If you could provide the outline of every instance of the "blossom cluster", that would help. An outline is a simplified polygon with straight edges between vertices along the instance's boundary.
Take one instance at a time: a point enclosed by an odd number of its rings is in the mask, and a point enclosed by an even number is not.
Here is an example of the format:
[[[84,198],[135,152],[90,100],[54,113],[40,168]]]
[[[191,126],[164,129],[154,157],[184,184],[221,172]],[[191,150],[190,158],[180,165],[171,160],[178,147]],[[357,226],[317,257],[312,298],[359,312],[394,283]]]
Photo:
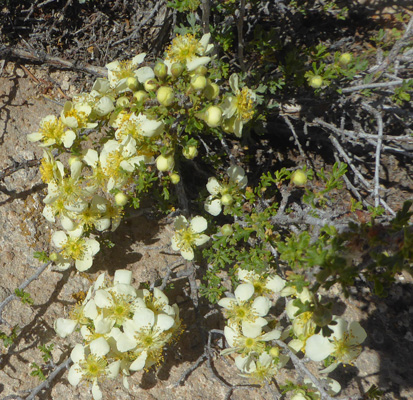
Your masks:
[[[282,330],[275,318],[268,314],[272,306],[272,297],[283,289],[285,281],[276,275],[263,276],[239,268],[237,272],[238,278],[242,283],[234,290],[234,296],[222,298],[218,303],[224,310],[224,315],[226,319],[226,325],[224,329],[224,334],[229,346],[222,354],[236,353],[235,362],[242,375],[248,377],[257,382],[269,381],[277,372],[281,368],[288,362],[289,358],[281,353],[279,347],[272,342],[282,336]]]
[[[156,288],[151,291],[144,289],[136,289],[131,285],[132,277],[131,271],[125,270],[116,270],[113,282],[107,280],[104,273],[99,276],[82,301],[75,306],[70,313],[69,318],[58,318],[54,325],[57,334],[64,338],[79,328],[83,341],[75,345],[71,353],[73,364],[69,371],[68,380],[74,387],[83,382],[92,384],[92,393],[95,400],[102,399],[102,394],[98,383],[104,379],[112,379],[122,374],[124,387],[128,388],[128,382],[127,378],[132,372],[148,368],[161,362],[164,347],[178,337],[182,330],[179,309],[176,304],[170,305],[167,296],[160,290]]]
[[[301,352],[313,361],[317,362],[329,359],[329,366],[319,372],[326,374],[332,372],[340,363],[352,364],[361,352],[361,343],[366,339],[366,333],[358,322],[348,322],[342,318],[333,316],[329,308],[320,304],[320,296],[314,294],[305,286],[298,289],[275,274],[267,274],[261,275],[239,268],[236,274],[240,283],[235,289],[234,294],[219,300],[218,304],[222,307],[226,323],[224,334],[229,347],[220,354],[236,354],[235,363],[242,375],[256,382],[268,382],[289,360],[288,354],[283,354],[281,349],[277,344],[277,340],[282,340],[296,354]],[[287,315],[287,321],[282,324],[282,315],[278,318],[270,314],[275,296],[288,298],[283,315]],[[341,389],[339,383],[330,378],[324,378],[321,383],[330,395],[336,395]],[[296,389],[293,399],[306,399],[304,390]],[[307,387],[311,387],[311,382],[305,382]]]
[[[213,61],[212,53],[215,47],[210,43],[210,33],[200,39],[189,34],[177,36],[168,48],[163,60],[159,60],[152,66],[146,62],[146,53],[139,54],[129,60],[113,61],[106,65],[108,78],[98,78],[89,92],[80,93],[71,100],[66,102],[59,116],[48,115],[41,120],[39,130],[28,135],[28,140],[39,143],[44,149],[44,156],[40,168],[43,181],[48,185],[43,214],[49,222],[60,223],[63,230],[53,233],[52,244],[58,250],[51,258],[60,270],[67,269],[73,262],[78,270],[84,271],[91,267],[94,255],[99,251],[99,243],[90,235],[109,230],[114,231],[119,225],[123,215],[123,209],[131,196],[136,196],[136,175],[144,170],[153,171],[156,165],[159,179],[176,184],[180,181],[179,171],[174,170],[181,156],[190,160],[198,155],[198,141],[193,133],[209,130],[213,133],[217,130],[241,136],[244,124],[253,119],[257,95],[250,89],[241,85],[236,74],[231,76],[228,85],[232,92],[221,94],[221,87],[213,77],[215,69],[207,66]],[[219,212],[220,207],[232,201],[230,193],[224,193],[226,186],[219,188],[218,182],[210,181],[209,186],[214,200],[210,202],[209,211],[215,215]],[[186,257],[191,257],[191,246],[181,246]],[[231,184],[235,182],[231,177],[240,173],[237,169],[228,172]],[[73,155],[68,159],[62,155],[69,152]],[[241,187],[243,183],[242,177],[237,184]]]
[[[291,331],[293,338],[289,343],[289,346],[296,351],[301,351],[312,360],[318,362],[330,358],[331,362],[329,366],[321,371],[323,373],[328,373],[333,371],[340,363],[347,364],[352,364],[361,352],[361,345],[367,337],[366,333],[359,323],[355,321],[349,322],[342,318],[332,315],[329,309],[319,304],[319,299],[305,287],[299,294],[294,286],[289,286],[280,293],[283,295],[296,297],[296,299],[291,299],[287,302],[286,309],[287,314],[292,324]],[[307,311],[302,312],[296,305],[296,300],[304,306]],[[323,330],[319,328],[328,328]]]

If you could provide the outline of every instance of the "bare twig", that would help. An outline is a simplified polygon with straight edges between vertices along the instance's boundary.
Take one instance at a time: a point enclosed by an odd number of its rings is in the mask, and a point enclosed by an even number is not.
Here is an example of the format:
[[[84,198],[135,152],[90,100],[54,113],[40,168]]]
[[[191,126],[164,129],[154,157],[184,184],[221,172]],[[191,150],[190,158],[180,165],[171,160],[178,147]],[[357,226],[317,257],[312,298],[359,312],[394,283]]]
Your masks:
[[[403,84],[404,80],[400,79],[401,80],[396,80],[387,82],[377,83],[373,83],[365,84],[354,86],[343,88],[341,90],[342,93],[348,93],[352,92],[366,89],[383,88],[397,86]]]
[[[410,38],[413,34],[413,15],[410,20],[402,37],[395,43],[385,59],[375,68],[371,69],[371,72],[380,73],[379,75],[375,77],[376,81],[381,75],[392,63],[405,45],[409,43]]]
[[[13,165],[4,169],[4,170],[0,172],[0,181],[4,179],[6,177],[16,172],[21,169],[31,167],[37,166],[40,164],[40,160],[39,160],[33,159],[35,160],[24,160],[23,162],[19,163],[18,163],[13,160]]]
[[[238,58],[241,70],[244,71],[246,70],[244,60],[244,40],[243,27],[245,12],[245,0],[240,0],[239,12],[239,16],[237,22],[238,44]]]
[[[221,140],[221,143],[224,149],[232,163],[236,165],[238,164],[238,162],[237,160],[231,152],[228,145],[223,137]]]
[[[366,103],[362,103],[362,107],[374,115],[377,121],[377,125],[378,133],[375,158],[375,166],[374,185],[374,189],[375,207],[378,207],[380,202],[380,196],[379,191],[380,185],[379,181],[380,165],[380,156],[382,144],[383,130],[383,120],[381,115],[379,111],[375,109]]]
[[[32,389],[31,393],[30,394],[25,400],[34,400],[37,394],[43,390],[49,387],[50,384],[54,379],[62,370],[67,368],[71,363],[72,361],[70,357],[67,358],[67,359],[58,366],[55,369],[47,378],[47,379],[37,386],[36,388]]]
[[[297,135],[295,131],[294,127],[291,122],[287,115],[283,115],[283,118],[286,123],[290,129],[294,137],[295,142],[303,159],[306,159],[305,154],[300,143]]]
[[[338,127],[334,127],[333,132],[329,137],[331,142],[337,150],[341,156],[350,167],[356,176],[365,187],[366,189],[371,190],[371,184],[363,176],[354,165],[350,158],[345,151],[337,139],[334,133],[341,132]],[[379,201],[382,206],[391,214],[396,215],[394,211],[384,200],[380,198]],[[314,121],[317,122],[321,125],[323,125],[329,128],[332,127],[325,124],[323,120],[317,119]]]
[[[283,348],[286,352],[292,361],[296,369],[300,371],[306,375],[311,381],[320,393],[322,400],[334,400],[326,391],[319,381],[308,369],[304,364],[303,361],[296,356],[293,351],[291,351],[287,344],[280,340],[276,340],[277,345]]]
[[[73,61],[64,60],[58,57],[50,56],[46,54],[38,55],[33,52],[21,49],[13,48],[8,46],[4,46],[0,48],[0,57],[3,57],[7,56],[29,61],[32,62],[45,63],[57,67],[67,69],[71,69],[86,72],[96,76],[107,77],[107,72],[106,68],[99,67],[90,65],[90,64],[77,63]]]
[[[23,290],[33,281],[39,278],[39,277],[44,271],[51,263],[51,261],[49,261],[38,268],[35,274],[34,274],[22,283],[18,288],[19,290]],[[2,316],[3,311],[7,304],[8,304],[12,301],[18,299],[18,296],[14,293],[4,299],[0,304],[0,324],[4,323]]]
[[[172,385],[172,387],[177,387],[181,385],[193,371],[197,369],[199,365],[203,364],[202,363],[207,357],[206,350],[191,366],[191,367],[186,370],[181,376],[177,382]]]
[[[206,34],[210,32],[209,26],[210,14],[210,0],[202,0],[202,23],[203,33]]]

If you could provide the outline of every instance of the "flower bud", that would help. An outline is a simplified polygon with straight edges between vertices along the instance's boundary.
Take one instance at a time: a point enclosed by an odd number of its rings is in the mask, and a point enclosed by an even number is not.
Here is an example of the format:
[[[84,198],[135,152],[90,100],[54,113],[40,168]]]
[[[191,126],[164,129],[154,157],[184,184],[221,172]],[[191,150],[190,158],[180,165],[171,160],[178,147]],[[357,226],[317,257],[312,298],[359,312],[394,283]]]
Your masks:
[[[139,82],[137,78],[135,77],[128,77],[126,81],[126,84],[128,88],[132,90],[136,90],[139,84]]]
[[[206,87],[203,92],[203,93],[208,100],[213,100],[217,98],[219,94],[220,90],[218,85],[215,83],[208,82],[207,86]]]
[[[343,53],[339,58],[338,63],[339,61],[340,66],[346,66],[352,61],[352,57],[353,58],[351,53]]]
[[[172,184],[178,184],[180,182],[180,178],[179,174],[175,173],[172,173],[170,176],[170,177]]]
[[[165,156],[161,155],[157,157],[156,162],[156,166],[158,170],[162,172],[172,170],[174,166],[174,158],[172,155],[168,156]]]
[[[129,106],[130,104],[128,97],[124,96],[120,97],[116,100],[116,106],[124,108]]]
[[[173,89],[171,87],[163,86],[162,86],[158,89],[157,94],[157,99],[160,104],[165,106],[167,107],[173,104],[175,97]]]
[[[308,399],[305,395],[301,393],[298,393],[294,395],[291,399],[292,400],[308,400]]]
[[[118,192],[115,196],[115,203],[119,206],[123,206],[127,204],[129,200],[129,197],[122,192]]]
[[[191,80],[191,85],[193,89],[198,90],[202,90],[206,87],[207,83],[205,76],[199,75],[195,75]]]
[[[133,96],[136,102],[140,103],[144,101],[148,96],[147,92],[143,91],[144,90],[140,90],[136,92],[135,92]]]
[[[194,74],[196,75],[200,75],[205,76],[207,74],[208,70],[206,66],[202,65],[198,67],[194,70]]]
[[[179,62],[176,62],[171,65],[171,73],[173,77],[177,78],[183,73],[184,69],[185,68],[183,64]]]
[[[315,75],[309,79],[309,85],[314,88],[316,89],[321,87],[323,83],[323,80],[321,76],[317,75]]]
[[[233,229],[231,225],[230,224],[226,224],[221,227],[221,232],[223,236],[229,236],[233,234]]]
[[[190,160],[194,159],[197,155],[198,154],[198,150],[196,146],[188,146],[184,148],[182,153],[185,158]]]
[[[210,106],[205,113],[205,121],[207,125],[213,128],[217,127],[221,124],[222,116],[222,112],[220,108],[216,106]]]
[[[151,79],[148,79],[144,84],[144,89],[148,92],[154,91],[156,90],[158,86],[155,80]]]
[[[49,259],[53,262],[57,260],[58,258],[58,254],[54,252],[49,255]]]
[[[224,194],[221,198],[221,203],[226,206],[228,206],[232,204],[233,202],[233,198],[230,194],[226,193],[228,194]]]
[[[305,172],[301,170],[297,170],[292,174],[291,179],[292,183],[298,186],[303,186],[306,184],[307,180],[307,176]]]
[[[269,351],[270,356],[274,358],[278,357],[280,353],[280,351],[279,347],[272,347]]]
[[[165,78],[167,74],[167,66],[162,62],[158,62],[155,64],[154,71],[155,76],[161,79]]]

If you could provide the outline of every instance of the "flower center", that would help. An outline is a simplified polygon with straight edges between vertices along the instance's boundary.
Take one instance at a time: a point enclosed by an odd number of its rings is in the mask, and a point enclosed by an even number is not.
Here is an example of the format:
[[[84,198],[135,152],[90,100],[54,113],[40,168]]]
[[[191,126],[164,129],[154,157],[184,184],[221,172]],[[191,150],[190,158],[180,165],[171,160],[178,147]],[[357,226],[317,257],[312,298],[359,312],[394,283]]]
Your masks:
[[[193,59],[198,53],[202,53],[204,50],[202,46],[199,42],[194,35],[188,34],[183,36],[179,34],[172,42],[167,51],[167,58],[173,62],[187,62]]]
[[[85,254],[86,250],[85,241],[81,238],[76,238],[68,237],[67,242],[63,245],[62,250],[62,255],[65,257],[71,258],[75,260],[82,260]]]
[[[41,162],[40,170],[41,176],[41,178],[44,183],[48,183],[52,181],[54,178],[54,171],[53,173],[54,167],[54,163],[50,162],[45,158],[43,158]]]
[[[105,375],[106,373],[107,362],[106,359],[97,356],[93,354],[90,354],[85,361],[80,364],[83,370],[83,376],[85,380],[92,381],[97,379]]]
[[[117,71],[112,71],[113,75],[119,80],[130,77],[134,77],[134,73],[133,72],[136,66],[132,62],[131,60],[125,60],[119,62],[119,70]]]
[[[244,87],[236,96],[236,101],[237,115],[241,118],[243,122],[247,122],[253,117],[254,113],[254,101],[250,91],[248,88]]]
[[[64,133],[64,125],[60,119],[55,118],[54,120],[41,123],[41,127],[40,131],[45,138],[49,140],[53,140],[55,141],[59,144],[61,144],[61,139]]]

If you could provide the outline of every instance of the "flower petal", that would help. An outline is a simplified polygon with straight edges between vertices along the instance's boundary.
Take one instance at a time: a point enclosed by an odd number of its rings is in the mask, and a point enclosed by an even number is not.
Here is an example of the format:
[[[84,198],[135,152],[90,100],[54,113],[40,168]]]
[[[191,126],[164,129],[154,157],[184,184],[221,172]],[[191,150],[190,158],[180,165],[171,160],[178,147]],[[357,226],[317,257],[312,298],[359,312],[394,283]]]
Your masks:
[[[211,195],[215,195],[219,194],[221,187],[221,185],[215,177],[210,177],[206,186],[206,187],[208,191]]]
[[[83,345],[81,344],[76,344],[74,348],[72,349],[70,357],[74,363],[78,363],[80,361],[85,359],[85,349]]]
[[[74,364],[74,366],[73,364],[69,370],[68,377],[68,379],[69,383],[73,386],[77,386],[80,382],[83,376],[82,370],[79,365],[80,364]]]
[[[252,304],[252,309],[254,309],[257,314],[262,317],[267,315],[269,310],[271,307],[271,302],[267,297],[263,296],[258,296],[260,297],[255,298]]]
[[[91,353],[101,357],[105,355],[110,351],[110,347],[108,343],[104,337],[100,337],[90,342],[90,347]]]
[[[54,328],[56,332],[60,337],[64,338],[71,334],[73,332],[77,325],[77,321],[69,319],[62,318],[58,318],[55,322],[54,324]]]
[[[328,357],[334,350],[333,344],[325,337],[321,335],[317,334],[318,335],[314,335],[307,339],[305,347],[305,353],[307,357],[314,361],[321,361]]]
[[[102,391],[100,389],[97,380],[94,380],[92,386],[92,395],[94,400],[101,400],[103,397]]]
[[[141,370],[144,368],[147,357],[147,353],[146,352],[142,352],[136,360],[130,365],[129,369],[132,371],[136,371]]]
[[[120,283],[130,285],[132,280],[132,271],[131,271],[124,269],[119,269],[121,270],[116,270],[114,276],[114,284]]]
[[[196,246],[200,246],[209,241],[210,237],[208,235],[202,234],[195,238],[194,242]]]
[[[61,231],[58,231],[54,232],[51,239],[56,248],[62,248],[63,246],[67,241],[67,236],[65,232]]]
[[[205,218],[200,216],[193,217],[190,223],[191,228],[197,233],[200,233],[206,230],[207,228],[207,222]]]
[[[211,196],[207,198],[204,204],[204,209],[210,214],[214,216],[216,216],[220,214],[222,210],[221,200],[220,199],[216,199],[212,200],[212,196]]]
[[[267,288],[275,293],[277,293],[281,291],[284,288],[285,284],[285,280],[284,280],[280,277],[276,275],[268,278],[268,279],[265,286]]]
[[[115,338],[116,342],[117,348],[120,352],[124,352],[129,351],[133,349],[137,346],[137,342],[124,333],[121,333]]]
[[[253,285],[249,283],[243,283],[245,284],[241,284],[235,289],[234,293],[236,298],[239,302],[244,301],[246,301],[251,298],[254,293],[254,289],[255,290]]]
[[[89,256],[90,257],[86,256],[81,260],[76,260],[75,263],[76,269],[81,272],[88,270],[91,267],[93,263],[93,258]]]

